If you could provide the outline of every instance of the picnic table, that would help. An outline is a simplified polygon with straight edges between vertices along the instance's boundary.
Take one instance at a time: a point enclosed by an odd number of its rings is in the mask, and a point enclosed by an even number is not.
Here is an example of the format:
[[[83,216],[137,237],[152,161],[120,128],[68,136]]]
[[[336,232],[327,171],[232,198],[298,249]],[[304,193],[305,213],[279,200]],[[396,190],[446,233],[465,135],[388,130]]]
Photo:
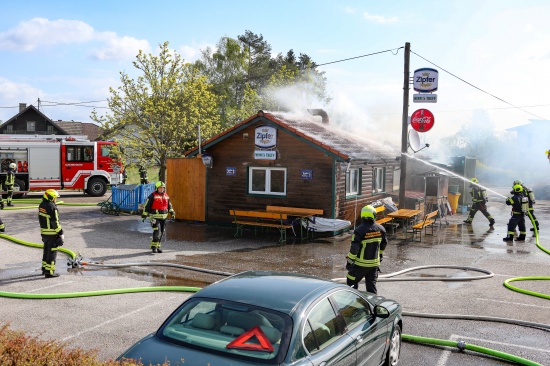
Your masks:
[[[407,231],[411,223],[415,221],[416,216],[422,213],[422,210],[410,209],[398,209],[398,210],[387,214],[388,217],[392,217],[393,219],[398,221],[402,223],[403,229],[405,236],[405,240],[407,237]]]

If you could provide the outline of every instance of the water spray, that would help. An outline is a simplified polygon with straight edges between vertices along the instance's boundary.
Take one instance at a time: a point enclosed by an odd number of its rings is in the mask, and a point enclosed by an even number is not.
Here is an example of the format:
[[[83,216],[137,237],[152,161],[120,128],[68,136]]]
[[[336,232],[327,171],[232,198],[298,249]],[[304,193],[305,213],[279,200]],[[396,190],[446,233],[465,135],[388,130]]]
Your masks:
[[[474,183],[472,182],[468,179],[457,174],[453,172],[438,166],[421,159],[407,153],[401,153],[401,154],[430,166],[445,172],[453,176],[471,184],[474,184],[499,196],[505,199],[507,197],[478,183]]]

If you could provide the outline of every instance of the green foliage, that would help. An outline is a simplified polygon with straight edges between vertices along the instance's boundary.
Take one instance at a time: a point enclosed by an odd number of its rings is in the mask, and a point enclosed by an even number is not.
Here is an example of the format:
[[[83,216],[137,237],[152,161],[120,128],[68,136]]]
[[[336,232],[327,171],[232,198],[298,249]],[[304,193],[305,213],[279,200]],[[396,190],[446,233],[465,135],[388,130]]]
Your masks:
[[[90,118],[102,125],[110,136],[117,136],[123,149],[126,161],[148,166],[153,165],[159,166],[159,178],[165,181],[166,158],[181,157],[186,149],[196,146],[198,142],[197,125],[201,125],[201,133],[205,139],[221,131],[217,109],[218,97],[213,92],[204,75],[200,75],[197,68],[189,63],[185,63],[179,54],[170,51],[167,42],[161,45],[159,56],[144,54],[141,50],[132,65],[141,73],[136,79],[121,71],[121,86],[117,89],[110,88],[111,97],[108,102],[112,115],[99,116],[95,110]]]
[[[42,341],[37,338],[28,336],[21,332],[11,330],[7,324],[0,328],[0,365],[15,366],[57,365],[70,366],[133,366],[144,365],[140,362],[131,360],[116,361],[112,360],[106,361],[102,361],[98,360],[96,355],[97,351],[88,351],[80,349],[74,349],[68,348],[65,344],[54,341]]]

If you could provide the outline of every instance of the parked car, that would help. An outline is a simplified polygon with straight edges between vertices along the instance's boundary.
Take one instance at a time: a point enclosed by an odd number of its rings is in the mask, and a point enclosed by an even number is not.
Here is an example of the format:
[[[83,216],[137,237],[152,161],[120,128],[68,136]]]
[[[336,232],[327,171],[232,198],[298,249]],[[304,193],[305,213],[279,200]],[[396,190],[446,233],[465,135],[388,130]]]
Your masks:
[[[137,359],[146,365],[169,361],[171,365],[310,365],[397,365],[399,361],[402,325],[401,307],[397,302],[375,295],[356,290],[345,285],[315,277],[290,273],[277,272],[249,271],[229,277],[206,287],[190,297],[174,311],[156,332],[145,337],[125,351],[118,359],[127,358]]]

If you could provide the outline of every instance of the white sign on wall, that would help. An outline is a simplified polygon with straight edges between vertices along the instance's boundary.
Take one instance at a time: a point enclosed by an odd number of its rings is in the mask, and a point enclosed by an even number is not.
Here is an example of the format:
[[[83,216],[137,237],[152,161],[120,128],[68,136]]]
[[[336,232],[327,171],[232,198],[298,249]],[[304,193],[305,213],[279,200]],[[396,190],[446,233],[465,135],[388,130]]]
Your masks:
[[[434,69],[430,68],[422,68],[414,71],[413,82],[413,87],[415,91],[422,93],[428,93],[436,91],[438,88],[438,71]]]
[[[255,146],[260,149],[271,149],[276,147],[277,143],[277,129],[273,127],[267,126],[260,126],[255,129]]]
[[[421,93],[419,94],[414,94],[413,97],[413,102],[416,103],[436,103],[437,101],[437,94]]]
[[[266,150],[255,150],[254,153],[254,159],[259,160],[276,160],[276,155],[277,157],[276,151]]]

